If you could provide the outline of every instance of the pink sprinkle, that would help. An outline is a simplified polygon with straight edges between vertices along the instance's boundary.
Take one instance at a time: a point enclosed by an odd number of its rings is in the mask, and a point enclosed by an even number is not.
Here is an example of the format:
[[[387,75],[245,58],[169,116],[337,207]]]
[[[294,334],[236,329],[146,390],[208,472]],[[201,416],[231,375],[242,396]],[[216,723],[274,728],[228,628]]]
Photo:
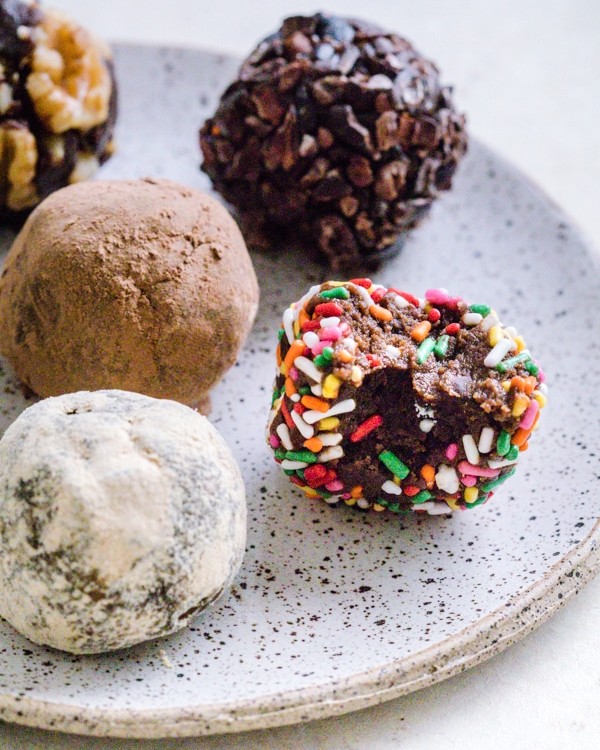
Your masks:
[[[536,415],[539,410],[539,403],[535,400],[531,400],[530,404],[524,413],[520,423],[519,424],[519,428],[526,430],[529,430],[533,425]]]
[[[320,339],[323,340],[334,341],[342,338],[342,332],[339,326],[334,326],[327,328],[320,330],[319,335]]]
[[[340,480],[335,480],[331,482],[330,482],[325,485],[325,487],[328,491],[335,492],[339,491],[339,490],[343,489],[344,485],[343,484]]]
[[[453,443],[448,445],[445,452],[446,458],[451,461],[455,459],[458,453],[458,445],[455,443]]]
[[[466,461],[461,461],[458,465],[458,469],[462,474],[478,477],[487,477],[492,478],[498,476],[501,470],[476,466]]]
[[[340,328],[343,334],[346,335],[351,329],[348,323],[344,321],[340,326]]]
[[[323,349],[327,346],[328,346],[328,342],[326,341],[320,341],[320,342],[313,347],[312,347],[311,351],[314,357],[322,353]]]
[[[296,367],[292,366],[289,371],[289,375],[292,380],[294,381],[298,380],[299,376],[299,373]]]
[[[281,444],[281,442],[279,438],[275,434],[271,434],[269,438],[269,442],[272,448],[278,448]]]
[[[340,495],[343,500],[347,500],[351,498],[351,494],[349,493],[344,493]]]
[[[546,379],[546,377],[544,373],[541,369],[539,369],[536,377],[537,377],[538,382],[543,383]]]
[[[435,305],[443,305],[450,299],[450,295],[446,291],[439,289],[430,289],[425,292],[425,299],[431,303]]]
[[[460,480],[463,485],[468,487],[473,486],[476,484],[477,480],[478,479],[474,476],[462,476]]]

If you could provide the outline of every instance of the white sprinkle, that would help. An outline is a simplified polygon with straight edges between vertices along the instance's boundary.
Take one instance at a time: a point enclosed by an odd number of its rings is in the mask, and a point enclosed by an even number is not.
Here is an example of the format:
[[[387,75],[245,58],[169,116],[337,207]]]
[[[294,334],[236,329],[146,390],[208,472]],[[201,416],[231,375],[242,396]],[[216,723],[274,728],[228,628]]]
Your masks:
[[[481,431],[478,444],[478,448],[479,452],[484,454],[489,453],[492,447],[494,438],[494,430],[490,427],[484,427]]]
[[[322,397],[322,385],[318,383],[310,387],[312,394],[318,397]]]
[[[300,461],[296,461],[284,459],[280,465],[282,469],[287,470],[292,470],[303,469],[307,467],[308,463]]]
[[[323,446],[334,446],[339,444],[343,440],[343,435],[339,433],[331,432],[323,432],[318,434],[315,436],[319,439]]]
[[[313,380],[319,383],[322,381],[323,375],[314,364],[311,360],[304,356],[300,356],[295,358],[294,365],[296,368],[304,373]]]
[[[343,346],[347,349],[353,354],[356,352],[357,346],[356,342],[353,338],[347,337],[341,340],[341,342]]]
[[[468,434],[462,437],[462,440],[467,460],[473,465],[477,465],[479,463],[480,457],[475,441],[472,435]]]
[[[393,82],[387,75],[378,73],[372,76],[366,83],[366,87],[369,89],[384,89],[388,90],[393,88]]]
[[[324,450],[323,450],[318,454],[318,458],[319,462],[329,462],[329,461],[341,458],[344,456],[344,451],[342,447],[338,445],[339,446],[328,447]]]
[[[547,395],[548,391],[548,388],[545,382],[538,384],[537,390],[539,390],[542,394]]]
[[[510,326],[504,329],[505,333],[507,333],[510,337],[514,339],[515,338],[519,335],[517,331],[514,327]]]
[[[497,469],[512,465],[518,463],[518,456],[516,459],[512,460],[505,459],[501,460],[489,460],[488,463],[489,468],[493,469]]]
[[[390,480],[386,480],[381,487],[382,491],[383,491],[389,494],[400,495],[403,493],[401,487],[394,482]]]
[[[320,412],[316,410],[311,410],[304,412],[303,417],[308,424],[313,424],[325,418],[353,411],[356,407],[356,403],[354,399],[346,399],[346,400],[339,402],[326,412]]]
[[[463,324],[469,326],[473,326],[479,324],[483,320],[483,316],[478,313],[468,312],[463,315],[461,319]]]
[[[437,421],[430,419],[424,419],[419,422],[419,427],[422,432],[428,433],[432,430],[435,425]]]
[[[295,393],[290,396],[290,400],[296,403],[300,401],[301,399],[301,398],[300,394],[296,393]]]
[[[339,495],[332,495],[329,497],[324,499],[326,503],[331,505],[336,503],[340,500],[341,496]]]
[[[493,368],[499,364],[507,353],[516,347],[515,343],[510,338],[503,338],[493,347],[484,360],[484,367]]]
[[[370,502],[364,498],[359,498],[357,501],[357,505],[362,509],[368,509],[370,506]]]
[[[389,357],[396,358],[400,356],[400,349],[397,347],[390,345],[386,345],[385,350]]]
[[[418,505],[414,505],[412,509],[415,510],[426,510],[429,515],[440,515],[444,514],[449,515],[452,513],[452,509],[444,502],[429,501]]]
[[[299,311],[304,308],[305,303],[321,290],[321,285],[313,285],[306,293],[296,304],[296,310],[299,314]]]
[[[306,423],[301,415],[296,412],[292,410],[290,413],[293,420],[297,428],[301,434],[305,439],[311,439],[314,435],[314,428]]]
[[[490,313],[482,320],[480,326],[482,331],[487,331],[494,326],[499,324],[499,319],[494,313]]]
[[[321,318],[320,324],[322,328],[326,328],[338,326],[340,322],[340,317],[333,317]]]
[[[392,298],[397,307],[402,308],[410,306],[410,303],[404,298],[397,294],[393,293],[392,294]]]
[[[284,328],[289,344],[291,345],[295,339],[293,327],[294,317],[295,310],[289,306],[283,313],[283,324]]]
[[[437,487],[448,494],[453,494],[457,492],[459,488],[459,480],[455,469],[449,465],[441,464],[438,468],[438,470],[435,475],[435,479]]]
[[[302,339],[306,346],[311,349],[317,345],[320,340],[318,335],[313,331],[308,331],[303,335]]]
[[[286,423],[282,423],[277,427],[276,431],[285,449],[289,451],[293,451],[293,444],[290,436],[289,429]]]
[[[357,365],[353,365],[351,369],[351,381],[355,384],[360,384],[363,379],[363,374],[361,370]]]

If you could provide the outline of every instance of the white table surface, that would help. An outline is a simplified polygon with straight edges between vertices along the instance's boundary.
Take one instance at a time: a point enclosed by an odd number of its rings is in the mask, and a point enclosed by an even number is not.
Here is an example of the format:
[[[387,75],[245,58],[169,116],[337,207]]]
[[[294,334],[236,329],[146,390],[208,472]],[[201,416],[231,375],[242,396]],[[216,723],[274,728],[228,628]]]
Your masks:
[[[526,172],[573,218],[596,248],[600,248],[600,6],[599,0],[506,0],[494,3],[476,0],[329,0],[323,7],[336,13],[367,17],[402,33],[443,68],[444,80],[455,84],[458,103],[468,114],[470,131]],[[342,717],[291,727],[218,737],[147,742],[91,739],[46,732],[0,723],[1,750],[139,749],[214,750],[233,747],[242,750],[385,750],[397,749],[524,750],[597,750],[600,746],[600,583],[599,577],[562,611],[519,644],[466,673],[406,697]],[[297,0],[293,4],[271,0],[101,0],[56,0],[52,2],[107,39],[203,47],[243,55],[287,14],[314,12],[318,4]]]

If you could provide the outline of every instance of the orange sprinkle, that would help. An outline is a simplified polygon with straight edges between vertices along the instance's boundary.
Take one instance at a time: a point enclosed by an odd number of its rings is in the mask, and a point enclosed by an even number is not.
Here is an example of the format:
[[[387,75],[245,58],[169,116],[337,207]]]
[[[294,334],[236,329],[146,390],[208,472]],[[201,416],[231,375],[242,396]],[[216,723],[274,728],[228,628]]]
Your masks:
[[[294,341],[293,341],[285,357],[284,361],[284,365],[287,369],[287,372],[292,367],[294,360],[304,352],[305,346],[304,342],[299,339]]]
[[[300,328],[302,328],[303,324],[309,320],[310,318],[304,306],[299,312],[298,321]]]
[[[321,450],[323,446],[321,440],[316,437],[308,439],[303,443],[304,447],[313,452],[313,453],[317,453]]]
[[[426,482],[427,488],[432,488],[435,478],[435,470],[433,466],[429,464],[425,464],[421,469],[420,473],[423,478]]]
[[[410,333],[412,339],[417,342],[422,342],[428,335],[431,329],[431,323],[428,321],[422,321],[413,327]]]
[[[296,388],[294,383],[290,377],[287,377],[285,381],[285,392],[288,397],[290,397],[294,394],[296,393]]]
[[[519,447],[519,451],[522,452],[526,451],[529,447],[528,442],[525,442],[524,444]]]
[[[329,403],[314,396],[304,395],[301,400],[302,405],[305,406],[309,409],[318,411],[323,413],[329,410],[332,407]]]
[[[518,390],[525,391],[526,384],[524,378],[520,376],[513,376],[510,381],[510,388],[514,388]]]
[[[529,377],[525,378],[526,384],[525,392],[529,395],[533,392],[537,386],[537,379],[533,376],[527,376]]]
[[[362,497],[363,491],[363,487],[359,485],[357,485],[352,488],[350,492],[351,497],[355,499],[359,499]]]
[[[390,311],[376,304],[374,304],[369,307],[369,311],[372,316],[376,318],[385,322],[390,321],[393,317]]]
[[[337,358],[343,363],[351,363],[354,358],[350,352],[345,349],[340,349],[336,354]]]
[[[520,447],[526,443],[531,433],[531,430],[525,430],[519,427],[514,434],[511,441],[513,445]]]
[[[277,367],[280,367],[282,363],[281,352],[281,346],[282,345],[278,344],[276,350]]]

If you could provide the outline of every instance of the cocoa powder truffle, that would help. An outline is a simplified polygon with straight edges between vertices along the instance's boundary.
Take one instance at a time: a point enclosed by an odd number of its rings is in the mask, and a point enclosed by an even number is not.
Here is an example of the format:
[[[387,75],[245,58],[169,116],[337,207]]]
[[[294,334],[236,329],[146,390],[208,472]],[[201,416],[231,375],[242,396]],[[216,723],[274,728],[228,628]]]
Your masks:
[[[258,287],[252,264],[239,229],[226,210],[217,202],[201,192],[161,179],[80,183],[52,194],[31,215],[11,248],[0,281],[0,352],[9,359],[22,381],[41,397],[81,390],[118,388],[205,406],[209,390],[232,364],[253,322],[258,302]]]
[[[419,54],[407,40],[364,22],[317,14],[311,17],[289,17],[278,31],[265,39],[243,63],[237,79],[225,91],[215,113],[202,127],[200,139],[204,160],[202,168],[211,177],[217,190],[238,210],[246,238],[255,242],[257,226],[280,242],[285,228],[291,245],[303,241],[307,249],[338,271],[360,265],[372,265],[399,250],[399,236],[414,227],[425,215],[439,192],[450,188],[452,177],[467,145],[463,116],[453,107],[450,88],[440,84],[437,66]]]
[[[284,312],[278,351],[278,366],[267,438],[284,472],[310,497],[402,514],[422,510],[434,515],[472,508],[486,502],[495,490],[513,474],[546,401],[544,375],[514,328],[503,326],[495,312],[486,304],[469,304],[441,289],[427,291],[423,300],[401,290],[374,285],[369,279],[356,279],[347,283],[328,282],[314,288]]]
[[[51,192],[70,183],[88,179],[113,151],[113,131],[116,115],[116,89],[111,54],[108,48],[76,23],[56,11],[43,8],[35,1],[0,0],[0,152],[2,156],[0,180],[0,219],[19,219]]]
[[[224,591],[240,567],[245,546],[246,514],[244,486],[237,465],[223,439],[205,418],[181,404],[118,391],[70,394],[42,401],[27,409],[8,429],[0,442],[0,615],[32,641],[75,653],[95,653],[123,647],[178,631]]]

